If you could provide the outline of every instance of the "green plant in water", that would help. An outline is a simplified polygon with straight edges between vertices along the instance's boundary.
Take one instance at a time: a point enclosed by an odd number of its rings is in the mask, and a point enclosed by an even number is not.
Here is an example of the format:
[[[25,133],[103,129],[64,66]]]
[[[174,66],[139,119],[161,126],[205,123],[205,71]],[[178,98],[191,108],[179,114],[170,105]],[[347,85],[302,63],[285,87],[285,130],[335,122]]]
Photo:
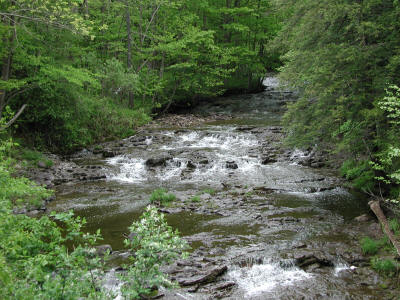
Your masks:
[[[374,255],[375,254],[379,251],[379,247],[378,242],[368,237],[366,237],[361,240],[361,248],[363,253],[366,254]]]
[[[128,299],[138,299],[145,295],[149,295],[155,292],[160,286],[169,287],[175,287],[178,285],[170,280],[160,269],[161,266],[170,263],[174,260],[180,258],[184,258],[188,255],[185,251],[188,247],[187,242],[181,239],[177,230],[175,231],[168,225],[163,214],[158,213],[156,206],[148,206],[139,221],[133,223],[129,229],[133,237],[125,240],[125,245],[131,248],[135,254],[132,258],[132,265],[128,266],[126,274],[121,275],[122,279],[125,283],[121,289],[124,296]]]
[[[201,201],[201,200],[200,196],[196,195],[192,197],[188,200],[191,202],[196,202],[197,203]]]
[[[254,191],[250,191],[245,193],[245,197],[251,197],[254,193]]]
[[[153,191],[150,197],[150,203],[155,204],[161,205],[169,203],[176,200],[176,196],[174,194],[170,193],[168,193],[166,189],[161,188]]]
[[[210,189],[205,189],[201,191],[201,194],[208,194],[212,196],[216,194],[216,191],[214,189],[208,188]]]

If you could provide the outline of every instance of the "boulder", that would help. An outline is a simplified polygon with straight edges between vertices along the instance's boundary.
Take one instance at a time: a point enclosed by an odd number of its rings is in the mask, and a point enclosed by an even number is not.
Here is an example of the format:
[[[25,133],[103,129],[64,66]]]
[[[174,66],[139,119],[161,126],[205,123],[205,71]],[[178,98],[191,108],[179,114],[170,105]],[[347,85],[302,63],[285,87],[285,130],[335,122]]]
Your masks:
[[[145,165],[149,167],[166,166],[166,163],[167,161],[172,159],[172,156],[164,155],[165,156],[156,157],[147,159],[147,160],[145,163]]]
[[[361,215],[355,218],[354,220],[361,223],[371,221],[373,219],[370,215],[366,214],[362,214],[364,215]]]
[[[262,160],[262,162],[260,162],[264,165],[267,165],[268,164],[277,162],[277,159],[273,157],[267,156],[268,157],[263,157]]]
[[[101,153],[102,153],[103,158],[111,158],[116,156],[117,154],[117,153],[111,150],[104,149]]]
[[[195,169],[196,167],[196,166],[192,161],[188,161],[187,164],[187,168],[190,169]]]
[[[37,162],[37,166],[40,168],[47,169],[49,167],[45,162],[40,160],[40,161]]]

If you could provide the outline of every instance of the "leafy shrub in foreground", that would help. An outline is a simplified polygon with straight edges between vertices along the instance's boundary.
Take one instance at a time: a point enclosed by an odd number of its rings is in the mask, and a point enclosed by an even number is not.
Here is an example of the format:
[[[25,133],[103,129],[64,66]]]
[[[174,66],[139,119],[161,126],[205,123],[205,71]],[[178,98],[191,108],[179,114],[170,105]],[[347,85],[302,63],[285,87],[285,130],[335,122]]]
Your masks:
[[[127,266],[128,270],[127,274],[122,275],[122,279],[125,283],[122,288],[123,295],[128,299],[136,299],[143,295],[149,295],[156,288],[161,286],[168,287],[172,287],[177,286],[159,269],[162,265],[170,263],[175,259],[186,256],[185,250],[188,247],[186,242],[179,237],[179,233],[167,225],[164,215],[158,212],[156,207],[149,205],[139,221],[133,223],[130,228],[132,238],[125,240],[125,245],[130,247],[136,254],[132,257],[133,265]]]
[[[13,152],[14,143],[10,140],[0,140],[0,294],[2,299],[113,299],[113,294],[105,289],[102,280],[104,272],[104,258],[100,259],[94,247],[97,241],[101,239],[99,230],[94,234],[83,233],[82,229],[86,222],[85,218],[75,217],[72,211],[44,216],[40,218],[32,218],[22,214],[17,215],[12,212],[15,204],[30,205],[34,202],[40,203],[53,193],[25,178],[14,178],[11,174],[13,162],[9,155]],[[124,284],[122,291],[130,300],[149,293],[153,287],[164,286],[174,286],[160,270],[160,266],[184,254],[183,250],[187,247],[186,242],[180,239],[177,232],[167,225],[163,215],[158,213],[155,207],[149,207],[143,215],[140,221],[134,223],[129,230],[136,235],[130,240],[125,241],[135,252],[132,265],[128,267],[128,273],[122,277]]]

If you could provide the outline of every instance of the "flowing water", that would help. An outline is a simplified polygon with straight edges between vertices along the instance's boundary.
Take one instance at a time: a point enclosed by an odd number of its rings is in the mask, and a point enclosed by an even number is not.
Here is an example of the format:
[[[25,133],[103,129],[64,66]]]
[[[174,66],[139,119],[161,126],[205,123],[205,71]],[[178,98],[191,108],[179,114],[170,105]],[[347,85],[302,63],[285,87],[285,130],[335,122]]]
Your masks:
[[[105,159],[93,154],[74,160],[80,165],[98,165],[106,170],[107,180],[62,185],[58,188],[56,200],[50,204],[50,209],[61,211],[71,209],[88,220],[89,230],[101,229],[106,244],[110,244],[114,250],[123,249],[123,235],[128,232],[128,226],[141,215],[152,191],[157,188],[163,187],[176,194],[178,204],[165,208],[169,224],[178,229],[192,247],[192,256],[214,259],[228,266],[228,271],[220,278],[220,282],[234,282],[236,286],[218,296],[223,298],[238,299],[363,299],[376,296],[374,290],[365,285],[358,285],[357,278],[350,274],[350,264],[341,259],[354,238],[341,232],[354,217],[366,211],[366,205],[342,186],[342,182],[327,169],[302,166],[299,161],[311,154],[298,151],[284,151],[280,146],[282,135],[280,121],[286,103],[295,99],[295,94],[278,88],[276,78],[266,78],[266,91],[259,94],[228,97],[200,105],[194,112],[200,114],[227,114],[233,118],[190,128],[163,128],[147,129],[135,136],[113,144],[120,154],[114,157]],[[326,266],[316,265],[315,270],[300,268],[296,262],[296,255],[304,249],[321,252],[330,259]],[[171,299],[207,299],[211,294],[206,287],[195,293],[189,293],[185,290],[178,291]],[[199,195],[201,203],[189,201],[194,195]],[[159,161],[152,164],[148,160]]]

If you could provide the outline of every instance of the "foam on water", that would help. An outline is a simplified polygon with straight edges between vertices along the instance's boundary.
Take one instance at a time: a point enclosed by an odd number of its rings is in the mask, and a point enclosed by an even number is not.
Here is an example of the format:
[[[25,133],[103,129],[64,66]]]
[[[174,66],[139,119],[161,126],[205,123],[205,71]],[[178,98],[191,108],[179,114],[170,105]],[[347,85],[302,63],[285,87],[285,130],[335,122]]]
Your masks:
[[[300,283],[298,282],[313,277],[293,264],[284,267],[283,268],[279,262],[265,261],[261,264],[255,264],[249,267],[242,267],[244,268],[236,267],[228,272],[228,276],[237,282],[240,289],[243,290],[247,297],[250,297],[274,292],[277,287],[289,286]]]
[[[279,79],[276,77],[266,77],[263,81],[263,85],[267,87],[274,88],[278,88],[280,84]]]
[[[130,183],[140,182],[145,181],[147,176],[147,172],[145,164],[145,160],[141,158],[131,158],[127,156],[118,156],[111,158],[107,159],[106,162],[110,165],[118,167],[118,171],[114,173],[108,175],[108,179],[113,180]]]
[[[341,272],[346,271],[352,271],[356,269],[356,267],[355,266],[351,266],[344,261],[341,260],[341,261],[336,262],[334,266],[334,270],[333,272],[336,277],[340,275]]]
[[[257,146],[260,143],[250,135],[246,135],[242,134],[238,135],[231,134],[215,133],[208,135],[202,136],[197,132],[191,132],[186,134],[180,135],[176,141],[172,145],[160,147],[164,150],[170,150],[180,148],[208,148],[224,150],[231,150],[240,149]]]
[[[173,158],[172,160],[167,162],[167,165],[165,169],[158,173],[157,173],[156,177],[160,180],[162,181],[166,181],[174,178],[175,177],[179,177],[184,169],[186,169],[187,163],[185,160],[177,158]]]

